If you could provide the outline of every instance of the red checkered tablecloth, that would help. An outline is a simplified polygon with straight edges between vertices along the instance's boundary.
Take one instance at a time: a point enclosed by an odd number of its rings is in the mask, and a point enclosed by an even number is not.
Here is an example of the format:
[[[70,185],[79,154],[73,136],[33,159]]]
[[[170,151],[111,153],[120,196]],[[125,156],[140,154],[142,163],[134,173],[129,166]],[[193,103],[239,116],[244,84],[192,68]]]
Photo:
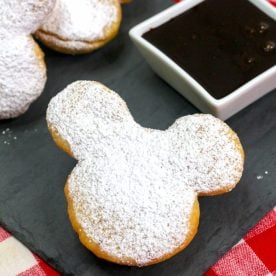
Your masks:
[[[241,240],[204,274],[204,276],[269,276],[276,275],[276,207],[271,211],[250,231]]]
[[[0,226],[0,276],[11,276],[15,275],[24,276],[56,276],[60,274],[54,270],[48,265],[29,250],[17,240],[2,228]]]

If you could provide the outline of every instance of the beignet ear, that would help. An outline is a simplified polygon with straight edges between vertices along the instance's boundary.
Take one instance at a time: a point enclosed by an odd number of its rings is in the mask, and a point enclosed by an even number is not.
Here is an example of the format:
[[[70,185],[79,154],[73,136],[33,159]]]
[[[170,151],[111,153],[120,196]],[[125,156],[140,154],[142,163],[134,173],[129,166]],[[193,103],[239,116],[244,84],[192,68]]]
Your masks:
[[[21,34],[29,34],[35,31],[42,23],[49,13],[53,10],[56,0],[1,0],[0,19],[0,33],[8,32],[14,35]]]
[[[136,125],[124,101],[117,94],[98,82],[90,81],[77,81],[68,86],[60,93],[51,100],[47,110],[47,121],[51,132],[55,131],[70,147],[69,153],[78,159],[85,159],[87,154],[91,154],[90,150],[95,143],[103,146],[103,150],[108,150],[108,147],[114,145],[114,139],[122,140],[122,136],[135,135],[134,131],[129,135],[128,130],[132,127],[126,125]],[[67,152],[69,150],[62,148]]]
[[[42,93],[46,80],[46,70],[44,62],[44,55],[31,36],[21,35],[23,36],[16,36],[10,39],[0,39],[0,115],[0,119],[7,119],[16,117],[24,113],[29,107],[32,102]]]
[[[223,122],[210,115],[199,115],[186,116],[179,119],[170,127],[168,133],[174,141],[174,146],[170,157],[178,162],[181,169],[181,161],[183,164],[183,170],[181,171],[181,175],[192,187],[199,195],[213,195],[223,193],[232,190],[241,178],[243,167],[244,153],[237,135]],[[185,167],[184,164],[189,164]]]

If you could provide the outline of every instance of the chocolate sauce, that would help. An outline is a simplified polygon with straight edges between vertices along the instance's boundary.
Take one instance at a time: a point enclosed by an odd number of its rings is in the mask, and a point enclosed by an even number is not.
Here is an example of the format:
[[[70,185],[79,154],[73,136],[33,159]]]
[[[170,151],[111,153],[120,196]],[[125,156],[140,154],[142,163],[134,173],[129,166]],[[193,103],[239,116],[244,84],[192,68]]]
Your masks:
[[[158,48],[173,60],[186,71],[214,97],[218,99],[222,98],[229,94],[261,73],[276,65],[276,24],[274,20],[261,11],[247,0],[206,0],[195,7],[187,11],[164,24],[144,34],[143,37]]]

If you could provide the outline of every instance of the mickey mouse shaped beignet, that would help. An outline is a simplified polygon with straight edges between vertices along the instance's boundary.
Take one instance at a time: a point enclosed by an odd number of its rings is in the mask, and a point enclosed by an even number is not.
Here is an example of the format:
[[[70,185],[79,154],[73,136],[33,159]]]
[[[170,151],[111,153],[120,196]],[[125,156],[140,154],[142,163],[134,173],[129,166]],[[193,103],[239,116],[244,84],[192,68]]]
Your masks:
[[[37,38],[50,48],[63,53],[74,54],[81,54],[91,52],[109,42],[118,32],[121,21],[121,6],[118,0],[58,0],[55,8],[48,20],[44,23],[36,33]]]
[[[25,112],[33,101],[40,95],[43,90],[46,80],[46,69],[44,61],[44,55],[31,36],[31,33],[36,30],[45,18],[54,7],[55,0],[28,0],[24,1],[20,0],[2,0],[0,8],[0,119],[6,119],[16,117]]]
[[[97,82],[79,81],[70,85],[51,100],[47,112],[47,119],[49,130],[58,146],[79,161],[68,178],[65,189],[70,220],[82,243],[98,257],[120,264],[142,266],[153,264],[166,260],[184,249],[191,241],[197,231],[199,220],[198,196],[220,194],[232,190],[240,179],[243,169],[244,153],[238,137],[226,124],[210,115],[193,115],[180,118],[169,128],[165,131],[144,128],[135,122],[123,100],[114,92]]]

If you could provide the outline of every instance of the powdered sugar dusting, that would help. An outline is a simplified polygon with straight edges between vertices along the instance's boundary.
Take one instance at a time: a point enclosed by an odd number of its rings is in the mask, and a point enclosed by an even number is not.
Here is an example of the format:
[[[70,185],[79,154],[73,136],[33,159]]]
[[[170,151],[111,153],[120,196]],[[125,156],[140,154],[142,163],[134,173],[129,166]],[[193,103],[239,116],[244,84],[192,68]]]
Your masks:
[[[189,222],[194,202],[198,194],[215,191],[225,188],[230,189],[235,186],[242,174],[243,158],[234,141],[228,126],[210,115],[193,115],[180,118],[168,130],[164,131],[143,128],[134,121],[123,100],[115,93],[97,82],[81,81],[72,84],[51,100],[47,113],[47,120],[70,145],[72,153],[79,161],[69,178],[68,183],[69,194],[73,201],[73,206],[77,219],[86,235],[100,246],[103,251],[120,259],[131,258],[141,265],[172,252],[185,241],[189,232]]]
[[[2,33],[6,34],[17,35],[29,34],[36,30],[41,24],[45,18],[52,10],[54,6],[56,0],[23,0],[1,0],[0,15],[0,37]]]
[[[0,39],[0,98],[1,96],[0,105],[0,119],[12,118],[18,116],[26,111],[31,103],[40,95],[44,87],[46,80],[46,70],[44,64],[37,56],[36,48],[38,47],[30,36],[17,36],[13,38]]]
[[[41,51],[30,35],[30,33],[36,29],[54,6],[56,0],[28,0],[24,1],[18,0],[2,0],[0,8],[0,98],[0,119],[12,118],[18,116],[26,111],[31,103],[40,95],[44,87],[46,79],[46,71],[43,59],[43,55]]]
[[[105,28],[111,25],[117,20],[119,12],[118,5],[115,0],[59,0],[53,12],[46,22],[41,26],[40,30],[59,37],[64,40],[73,40],[87,42],[103,39],[105,38]]]

